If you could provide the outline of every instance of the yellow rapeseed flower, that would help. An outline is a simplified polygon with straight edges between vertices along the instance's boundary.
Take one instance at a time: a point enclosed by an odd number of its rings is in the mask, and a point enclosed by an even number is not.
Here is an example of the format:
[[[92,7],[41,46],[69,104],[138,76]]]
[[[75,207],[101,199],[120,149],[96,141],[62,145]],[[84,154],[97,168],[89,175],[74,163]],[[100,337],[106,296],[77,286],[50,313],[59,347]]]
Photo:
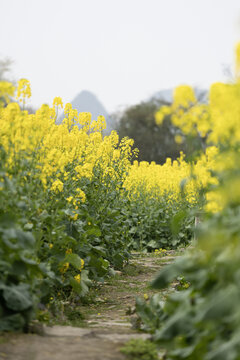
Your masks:
[[[55,192],[62,192],[63,190],[63,184],[59,179],[57,180],[52,183],[51,190]]]
[[[81,275],[79,274],[75,276],[74,277],[74,278],[79,284],[81,280]]]
[[[59,107],[63,108],[63,104],[62,99],[61,97],[55,97],[53,101],[53,106],[57,106],[55,107],[61,106]]]
[[[32,97],[31,96],[31,91],[30,82],[26,79],[20,79],[18,82],[17,94],[16,98],[18,99],[23,98],[23,99]]]
[[[69,263],[67,262],[65,263],[64,263],[60,269],[60,272],[63,274],[67,271],[69,267]]]
[[[82,270],[84,266],[84,262],[85,263],[83,259],[81,259],[81,266],[79,270]]]
[[[81,201],[82,202],[84,203],[86,200],[86,196],[84,192],[79,188],[76,189],[77,195],[77,196]]]
[[[72,254],[72,249],[70,248],[71,249],[67,249],[65,253],[68,254]]]

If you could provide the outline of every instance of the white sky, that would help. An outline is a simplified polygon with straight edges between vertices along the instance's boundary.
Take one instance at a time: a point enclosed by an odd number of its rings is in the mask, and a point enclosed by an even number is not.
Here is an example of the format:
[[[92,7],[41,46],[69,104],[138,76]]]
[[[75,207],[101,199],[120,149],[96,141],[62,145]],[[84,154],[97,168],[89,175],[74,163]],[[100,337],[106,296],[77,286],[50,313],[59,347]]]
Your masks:
[[[161,89],[171,88],[183,83],[206,88],[213,82],[224,80],[223,70],[225,66],[230,66],[233,61],[233,49],[236,41],[240,40],[240,0],[0,0],[0,58],[10,57],[14,62],[12,69],[12,77],[16,79],[23,77],[28,78],[32,85],[32,105],[37,106],[43,103],[50,103],[55,96],[61,96],[65,102],[71,101],[81,90],[88,90],[95,93],[110,113],[120,106],[133,104],[145,99]]]

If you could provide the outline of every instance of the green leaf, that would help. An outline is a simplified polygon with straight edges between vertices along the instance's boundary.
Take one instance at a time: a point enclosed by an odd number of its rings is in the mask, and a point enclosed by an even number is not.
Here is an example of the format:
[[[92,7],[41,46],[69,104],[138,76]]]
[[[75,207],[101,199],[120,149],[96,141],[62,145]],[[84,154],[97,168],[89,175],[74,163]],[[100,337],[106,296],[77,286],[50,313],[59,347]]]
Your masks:
[[[174,264],[169,264],[171,265],[166,265],[160,272],[158,276],[156,278],[151,284],[152,287],[158,289],[166,288],[170,282],[171,282],[179,275],[179,271],[178,267]]]
[[[191,316],[190,317],[190,312],[188,309],[184,310],[183,308],[181,312],[177,312],[168,319],[164,325],[156,334],[156,339],[167,340],[172,339],[176,336],[182,334],[188,334],[188,332],[192,330],[192,324],[193,320]]]
[[[80,270],[82,265],[81,258],[76,254],[68,254],[65,256],[64,263],[67,262],[69,262],[72,266],[79,270]]]
[[[32,223],[28,223],[24,225],[24,230],[32,230],[33,226],[33,224]]]
[[[21,261],[15,261],[12,265],[11,273],[15,275],[20,275],[18,276],[26,274],[27,268],[27,267],[25,263]]]
[[[82,290],[81,281],[80,283],[76,280],[74,278],[70,278],[70,284],[75,292],[79,295],[81,295]]]
[[[158,245],[156,241],[154,240],[152,240],[148,242],[147,246],[154,249],[158,248]]]
[[[81,273],[81,284],[82,290],[81,295],[84,296],[88,293],[89,289],[90,284],[91,286],[91,281],[88,277],[88,272],[87,270],[83,270]]]
[[[207,357],[207,360],[234,360],[238,358],[239,352],[240,337],[240,333],[238,332],[228,341],[222,343],[216,348],[209,353]]]
[[[94,246],[93,248],[94,252],[95,252],[99,255],[103,256],[103,258],[106,254],[106,250],[101,246]]]
[[[3,240],[6,245],[10,248],[12,249],[16,249],[20,247],[27,248],[33,248],[34,244],[35,244],[35,240],[33,236],[30,232],[24,232],[21,230],[11,228],[3,231]]]
[[[22,315],[20,314],[13,314],[13,315],[2,317],[0,319],[0,331],[17,331],[22,330],[25,324],[25,321]]]
[[[30,286],[26,284],[20,284],[18,285],[14,285],[5,287],[3,291],[3,297],[6,303],[6,306],[10,309],[14,310],[15,311],[21,311],[25,310],[29,308],[33,305],[29,290]]]
[[[30,257],[27,257],[27,254],[21,254],[20,257],[23,262],[30,265],[37,265],[37,262]]]
[[[92,227],[88,229],[87,228],[87,232],[86,230],[87,235],[91,236],[93,235],[97,237],[100,237],[102,233],[100,229],[96,226]]]
[[[173,217],[172,221],[171,222],[171,229],[173,234],[176,235],[178,234],[182,224],[183,220],[186,216],[186,211],[180,210],[182,211],[177,212]]]
[[[89,289],[89,285],[91,285],[91,282],[89,278],[88,277],[88,271],[86,270],[82,270],[81,274],[81,278],[80,282],[73,278],[70,279],[70,283],[73,289],[77,294],[81,296],[85,296],[88,293]]]
[[[4,228],[8,226],[9,227],[13,226],[15,219],[14,215],[11,213],[0,213],[0,222],[1,226],[5,227]]]
[[[0,260],[0,271],[3,272],[7,270],[8,272],[11,268],[11,264],[9,262],[2,260]]]

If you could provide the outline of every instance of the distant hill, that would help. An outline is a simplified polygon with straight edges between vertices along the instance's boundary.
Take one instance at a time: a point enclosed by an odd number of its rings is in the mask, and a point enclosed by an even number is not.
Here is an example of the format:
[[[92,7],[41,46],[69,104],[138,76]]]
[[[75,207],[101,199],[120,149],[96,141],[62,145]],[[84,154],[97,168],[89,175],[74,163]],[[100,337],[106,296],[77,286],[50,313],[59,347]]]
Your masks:
[[[111,124],[111,119],[107,111],[103,105],[99,100],[96,95],[89,91],[85,90],[79,93],[71,102],[73,109],[77,109],[79,113],[80,112],[90,112],[92,115],[92,119],[97,120],[98,115],[102,115],[105,117],[107,125],[107,130],[106,128],[105,134],[109,134],[113,129],[112,125]],[[64,117],[64,113],[63,115],[62,113],[58,120],[58,123],[61,123]]]
[[[163,89],[165,90],[161,90],[153,94],[150,98],[150,100],[157,99],[157,100],[161,100],[162,102],[171,103],[172,103],[173,97],[173,89]]]

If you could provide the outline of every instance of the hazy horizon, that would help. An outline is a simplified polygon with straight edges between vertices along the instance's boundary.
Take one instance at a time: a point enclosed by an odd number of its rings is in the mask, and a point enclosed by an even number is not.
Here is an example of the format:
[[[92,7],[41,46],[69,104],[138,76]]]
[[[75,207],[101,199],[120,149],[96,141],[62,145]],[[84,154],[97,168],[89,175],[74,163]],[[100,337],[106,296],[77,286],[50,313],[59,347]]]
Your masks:
[[[13,79],[28,78],[32,86],[32,105],[36,107],[43,103],[51,103],[55,96],[61,96],[64,102],[71,101],[82,90],[93,92],[102,103],[108,112],[112,112],[123,106],[131,105],[147,98],[162,89],[170,89],[183,83],[207,89],[212,82],[226,80],[224,73],[225,68],[231,69],[234,53],[234,45],[240,38],[240,2],[236,0],[204,0],[200,1],[182,0],[170,0],[166,2],[162,0],[127,0],[117,1],[103,0],[99,2],[95,0],[84,1],[70,0],[52,1],[24,0],[0,0],[0,8],[2,15],[0,26],[0,60],[9,57],[14,61],[11,74]]]

